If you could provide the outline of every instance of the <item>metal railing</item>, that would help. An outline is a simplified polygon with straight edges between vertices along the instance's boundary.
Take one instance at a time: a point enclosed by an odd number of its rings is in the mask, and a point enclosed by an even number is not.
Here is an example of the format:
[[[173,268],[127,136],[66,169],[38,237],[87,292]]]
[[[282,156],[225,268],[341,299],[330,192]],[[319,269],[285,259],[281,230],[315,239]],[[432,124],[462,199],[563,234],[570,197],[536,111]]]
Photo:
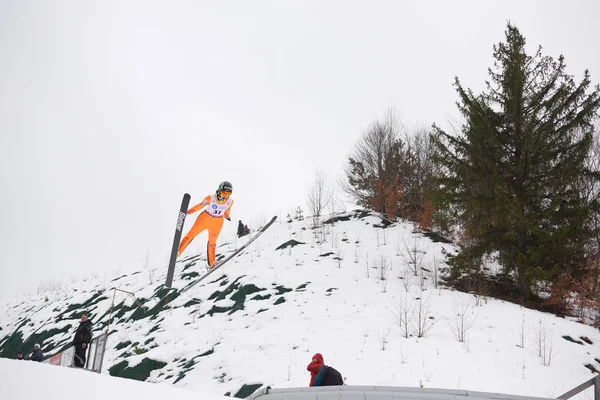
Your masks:
[[[590,387],[594,385],[594,400],[600,400],[600,375],[598,375],[572,389],[556,398],[562,400],[568,399],[576,395]]]
[[[454,389],[441,389],[405,387],[344,385],[345,386],[328,386],[274,389],[267,387],[260,388],[245,399],[252,400],[399,400],[473,400],[549,400],[546,398],[496,393],[492,393]]]
[[[104,355],[105,345],[107,334],[103,333],[93,338],[86,350],[86,362],[84,369],[92,371],[92,372],[101,373]],[[42,362],[47,363],[54,365],[68,367],[74,367],[76,354],[75,353],[75,346],[71,346],[61,352],[50,357]]]
[[[334,386],[287,388],[273,389],[269,386],[265,386],[258,389],[246,399],[251,400],[329,400],[333,399],[350,400],[393,400],[397,399],[414,400],[459,400],[467,397],[471,400],[547,400],[549,399],[529,396],[523,396],[508,394],[490,393],[466,390],[435,389],[382,386]],[[594,390],[594,400],[600,400],[600,374],[581,384],[556,398],[558,400],[566,400],[593,386]]]

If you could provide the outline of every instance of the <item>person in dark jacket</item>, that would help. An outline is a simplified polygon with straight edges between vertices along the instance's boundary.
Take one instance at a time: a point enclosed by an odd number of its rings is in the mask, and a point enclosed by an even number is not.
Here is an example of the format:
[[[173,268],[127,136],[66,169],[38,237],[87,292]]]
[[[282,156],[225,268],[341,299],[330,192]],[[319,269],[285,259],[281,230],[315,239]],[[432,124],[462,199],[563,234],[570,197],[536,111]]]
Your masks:
[[[75,367],[83,368],[85,365],[87,348],[91,340],[92,336],[91,330],[92,328],[92,322],[88,319],[87,314],[84,313],[81,317],[81,321],[75,333],[74,337],[73,342],[75,349],[75,354],[74,361]]]
[[[319,370],[317,377],[315,378],[313,386],[317,387],[318,386],[325,386],[344,385],[343,379],[341,375],[337,370],[330,366],[324,365]]]
[[[43,358],[43,354],[41,350],[40,345],[36,343],[34,346],[34,350],[30,357],[30,360],[33,361],[42,362]]]
[[[316,353],[307,367],[307,369],[311,374],[311,376],[309,386],[314,386],[314,382],[319,372],[319,369],[325,365],[324,362],[323,357],[320,353]]]
[[[237,235],[238,237],[242,237],[249,234],[250,232],[250,231],[247,225],[244,225],[240,219],[238,223]]]

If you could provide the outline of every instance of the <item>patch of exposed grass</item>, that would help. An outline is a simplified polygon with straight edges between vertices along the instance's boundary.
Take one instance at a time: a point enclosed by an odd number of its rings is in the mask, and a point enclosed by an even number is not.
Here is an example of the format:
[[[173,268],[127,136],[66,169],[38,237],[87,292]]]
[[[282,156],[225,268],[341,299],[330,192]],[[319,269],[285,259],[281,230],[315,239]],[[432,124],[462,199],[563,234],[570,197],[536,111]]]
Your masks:
[[[441,233],[437,232],[424,232],[423,235],[428,238],[433,242],[436,243],[440,242],[443,243],[452,244],[453,242],[449,239],[441,235]]]
[[[163,368],[167,363],[162,362],[148,358],[144,358],[140,363],[133,367],[127,367],[128,363],[122,370],[112,373],[109,369],[109,373],[113,376],[117,376],[123,378],[141,381],[145,381],[150,375],[152,371]],[[120,365],[120,363],[116,365]]]
[[[324,221],[323,224],[332,224],[339,221],[348,221],[351,219],[351,215],[347,214],[348,215],[336,216],[331,218]]]
[[[78,310],[76,311],[78,312],[69,317],[77,319],[81,317],[81,313],[89,311],[90,307],[100,302],[109,298],[101,295],[105,292],[103,291],[98,291],[92,295],[92,296],[82,303],[74,303],[69,305],[62,314],[64,314]]]
[[[109,375],[114,376],[120,376],[120,374],[128,365],[128,361],[124,360],[114,365],[108,369],[109,373]]]
[[[188,269],[195,265],[196,263],[196,261],[191,261],[193,262],[187,262],[189,263],[185,264],[182,270],[184,272]]]
[[[251,300],[266,300],[270,298],[271,296],[271,294],[268,294],[264,295],[257,295],[251,298]]]
[[[581,341],[582,340],[588,344],[592,345],[594,343],[586,336],[580,336]]]
[[[599,372],[592,364],[585,364],[585,367],[589,369],[592,373],[596,373],[600,374],[600,370]]]
[[[284,297],[282,296],[278,298],[274,303],[274,305],[278,305],[284,303],[286,301]]]
[[[191,300],[187,302],[182,306],[185,308],[187,308],[201,303],[202,301],[199,299],[194,298],[194,299]]]
[[[573,343],[577,343],[578,344],[583,345],[583,342],[577,340],[567,335],[564,335],[563,338],[564,339]]]
[[[127,275],[123,275],[121,276],[116,278],[110,281],[113,282],[114,282],[121,279],[125,277],[127,277]]]
[[[121,342],[116,345],[115,348],[117,350],[121,350],[125,348],[126,348],[132,344],[132,342],[130,341],[124,341],[126,342]]]
[[[147,309],[139,307],[131,314],[128,320],[138,321],[147,318],[155,319],[158,318],[158,314],[162,311],[168,308],[168,304],[177,298],[181,293],[177,290],[171,289],[161,286],[155,292],[154,296],[160,299],[151,309]],[[141,300],[143,299],[138,299],[142,305],[146,302],[145,298],[143,303]]]
[[[159,328],[160,330],[160,324],[158,323],[152,327],[148,333],[148,335],[158,330]]]
[[[58,343],[55,343],[52,339],[54,336],[68,332],[72,327],[72,325],[67,325],[61,329],[55,328],[47,330],[38,330],[32,334],[26,339],[23,342],[16,351],[21,351],[25,353],[31,352],[35,343],[40,343],[42,347],[41,349],[43,353],[48,353],[53,351],[58,347]]]
[[[388,219],[384,217],[380,216],[381,222],[378,224],[374,224],[373,227],[378,228],[382,228],[384,229],[394,223]]]
[[[185,273],[181,275],[181,279],[186,280],[191,280],[194,278],[199,276],[200,275],[199,273],[195,271],[190,271],[192,272]]]
[[[264,385],[260,384],[244,384],[233,397],[236,398],[246,398],[248,397],[258,389]]]
[[[192,369],[194,365],[198,363],[196,359],[207,356],[214,353],[214,349],[211,349],[201,354],[194,357],[184,365],[182,366],[182,370],[179,374],[177,378],[173,383],[176,383],[185,377],[187,373],[188,372]],[[182,362],[183,362],[187,360],[183,359]]]
[[[281,295],[285,293],[293,291],[292,289],[284,287],[285,286],[279,285],[275,287],[275,290],[277,290],[277,295]]]
[[[230,315],[236,311],[244,309],[244,303],[247,296],[254,293],[266,290],[266,289],[258,287],[252,284],[240,285],[239,281],[243,276],[239,277],[222,291],[218,290],[211,294],[208,299],[216,301],[223,300],[228,297],[235,303],[229,307],[222,307],[214,305],[207,313],[201,316],[202,317],[207,314],[211,316],[216,313],[223,313],[228,312]]]
[[[290,240],[282,244],[275,249],[278,250],[282,250],[288,247],[295,247],[296,245],[305,244],[305,243],[297,241],[293,239]]]
[[[294,290],[298,292],[305,291],[305,290],[307,286],[310,282],[309,282],[302,284],[298,286],[298,287]]]
[[[16,353],[21,350],[23,342],[23,337],[22,333],[20,329],[29,322],[29,319],[24,319],[21,323],[10,336],[9,335],[0,348],[0,357],[7,358],[16,358]]]
[[[124,300],[112,308],[114,309],[113,310],[112,321],[117,321],[123,318],[125,314],[133,310],[138,307],[135,301],[132,305],[128,306],[125,304],[125,300]],[[145,301],[145,299],[141,299],[141,301]],[[140,300],[139,298],[138,301]]]

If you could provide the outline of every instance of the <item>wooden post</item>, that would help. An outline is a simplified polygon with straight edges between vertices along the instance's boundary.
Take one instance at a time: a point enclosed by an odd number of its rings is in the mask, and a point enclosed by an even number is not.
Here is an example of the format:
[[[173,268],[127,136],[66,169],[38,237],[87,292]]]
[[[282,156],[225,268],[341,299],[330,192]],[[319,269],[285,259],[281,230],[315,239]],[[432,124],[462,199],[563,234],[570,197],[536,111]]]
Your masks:
[[[106,338],[104,344],[104,350],[106,350],[106,345],[108,340],[109,334],[109,330],[110,324],[112,317],[113,310],[116,293],[117,290],[121,292],[125,293],[131,296],[136,304],[140,308],[145,312],[146,311],[146,307],[141,304],[136,298],[134,293],[120,289],[116,288],[112,288],[113,292],[113,297],[108,321],[107,325],[106,334]]]
[[[106,338],[104,342],[104,353],[105,351],[109,333],[109,329],[112,316],[113,309],[116,292],[116,288],[113,288],[113,298],[112,300],[110,313],[107,325],[106,334]]]

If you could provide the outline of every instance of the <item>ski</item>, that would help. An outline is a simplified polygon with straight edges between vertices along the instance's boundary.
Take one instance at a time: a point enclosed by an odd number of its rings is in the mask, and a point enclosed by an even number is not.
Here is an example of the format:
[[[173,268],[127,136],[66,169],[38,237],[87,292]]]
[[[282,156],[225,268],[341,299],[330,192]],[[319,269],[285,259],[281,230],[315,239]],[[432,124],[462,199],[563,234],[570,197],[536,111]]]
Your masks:
[[[254,236],[252,237],[243,245],[212,268],[210,269],[203,275],[191,283],[181,291],[182,293],[188,290],[206,278],[220,268],[229,261],[238,255],[260,236],[263,233],[276,221],[277,217],[278,216],[274,216],[269,222],[256,232]]]
[[[170,289],[172,285],[173,278],[177,256],[178,248],[180,241],[184,224],[187,214],[189,204],[191,197],[188,193],[185,193],[183,197],[180,209],[177,220],[175,233],[168,268],[167,276],[165,286]]]

